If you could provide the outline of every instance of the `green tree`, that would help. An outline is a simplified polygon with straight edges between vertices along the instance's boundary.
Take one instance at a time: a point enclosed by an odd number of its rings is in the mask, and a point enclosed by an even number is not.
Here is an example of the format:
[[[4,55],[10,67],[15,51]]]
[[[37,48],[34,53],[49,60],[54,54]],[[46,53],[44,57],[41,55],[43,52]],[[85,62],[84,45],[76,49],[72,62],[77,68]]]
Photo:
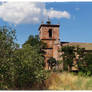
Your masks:
[[[16,39],[15,34],[15,30],[13,29],[11,29],[5,26],[1,27],[0,28],[0,89],[7,89],[11,87],[13,87],[14,75],[13,77],[14,73],[13,61],[14,55],[14,50],[15,50],[17,45],[15,44],[14,40]]]
[[[71,71],[72,63],[73,65],[73,60],[75,57],[75,50],[74,52],[75,48],[76,47],[70,46],[64,46],[61,48],[61,52],[64,53],[60,56],[63,57],[63,64],[64,70],[66,70]]]
[[[92,75],[92,53],[86,53],[82,60],[79,62],[78,63],[79,71],[86,75]]]
[[[85,53],[85,48],[79,48],[79,46],[77,46],[76,50],[78,58],[77,60],[78,68],[80,72],[85,72],[86,70],[85,64],[85,60],[84,60],[87,53]]]
[[[33,47],[35,47],[33,48],[37,50],[40,55],[41,53],[44,58],[45,51],[42,49],[46,48],[47,44],[46,46],[46,43],[45,43],[40,40],[38,35],[32,36],[34,35],[30,35],[28,39],[23,45],[23,46],[27,44],[28,44]],[[45,65],[44,64],[44,66],[45,66]]]
[[[82,72],[82,74],[91,75],[92,75],[92,67],[91,69],[92,65],[92,53],[86,52],[85,48],[81,48],[77,47],[76,50],[78,57],[78,61],[77,61],[79,72]]]
[[[55,66],[56,66],[57,62],[55,58],[52,57],[48,59],[48,64],[51,69]]]
[[[11,29],[7,27],[0,27],[0,52],[3,52],[1,53],[0,54],[0,89],[14,89],[16,88],[21,89],[25,88],[26,90],[28,86],[33,87],[31,86],[35,84],[33,83],[44,83],[44,81],[47,77],[46,75],[46,71],[44,69],[44,57],[43,53],[44,53],[42,49],[44,46],[41,41],[40,42],[36,35],[35,37],[32,38],[35,38],[31,40],[29,39],[28,38],[29,42],[24,44],[22,48],[20,48],[19,49],[18,44],[15,43],[16,36],[15,35],[15,30]]]
[[[38,53],[37,49],[36,49],[28,44],[27,44],[22,48],[20,49],[15,52],[17,57],[15,61],[16,61],[15,63],[16,67],[16,71],[15,82],[16,87],[21,88],[19,89],[30,87],[32,87],[33,84],[37,82],[40,83],[44,81],[46,77],[46,74],[43,66],[44,60],[44,59],[41,54]]]
[[[30,44],[30,46],[38,48],[40,48],[40,50],[46,47],[46,44],[44,43],[40,40],[38,35],[32,36],[34,35],[30,35],[28,39],[23,45],[24,46],[26,44]]]
[[[85,62],[85,68],[84,66],[85,71],[89,74],[87,75],[92,75],[92,53],[87,53],[85,56],[84,60]]]

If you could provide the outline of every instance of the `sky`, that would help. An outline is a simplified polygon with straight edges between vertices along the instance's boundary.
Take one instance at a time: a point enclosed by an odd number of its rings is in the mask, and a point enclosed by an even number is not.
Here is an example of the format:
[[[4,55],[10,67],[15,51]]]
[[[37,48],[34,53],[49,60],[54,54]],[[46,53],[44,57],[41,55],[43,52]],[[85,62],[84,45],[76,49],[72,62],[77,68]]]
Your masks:
[[[11,27],[15,29],[16,29],[16,34],[17,40],[16,42],[21,45],[28,39],[29,35],[38,35],[39,33],[38,29],[42,21],[44,21],[45,24],[48,19],[48,15],[52,24],[60,24],[60,30],[59,28],[60,34],[60,41],[63,42],[63,41],[70,42],[85,42],[92,43],[92,2],[42,2],[44,3],[40,2],[1,2],[0,5],[0,26],[6,25]]]

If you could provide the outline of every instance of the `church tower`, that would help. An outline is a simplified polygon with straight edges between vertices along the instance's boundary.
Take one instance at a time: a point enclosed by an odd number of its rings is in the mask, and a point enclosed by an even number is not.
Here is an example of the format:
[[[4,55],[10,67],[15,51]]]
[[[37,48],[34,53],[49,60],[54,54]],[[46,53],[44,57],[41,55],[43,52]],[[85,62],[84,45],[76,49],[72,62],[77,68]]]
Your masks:
[[[42,23],[39,28],[39,34],[40,40],[44,41],[43,42],[47,44],[47,48],[44,49],[45,53],[46,51],[45,58],[45,68],[48,69],[48,65],[47,60],[51,57],[55,58],[57,61],[57,55],[58,57],[57,51],[59,44],[60,46],[59,41],[60,43],[59,38],[59,25],[57,24],[51,24],[51,21],[49,20],[45,23],[47,24],[44,24]]]

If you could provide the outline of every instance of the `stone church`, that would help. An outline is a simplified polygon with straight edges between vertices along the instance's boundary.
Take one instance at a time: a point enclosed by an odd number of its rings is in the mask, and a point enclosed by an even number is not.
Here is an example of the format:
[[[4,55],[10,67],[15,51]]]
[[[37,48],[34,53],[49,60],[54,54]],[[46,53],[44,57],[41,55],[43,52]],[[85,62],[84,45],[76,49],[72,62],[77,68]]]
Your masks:
[[[44,50],[46,52],[45,57],[45,66],[46,64],[45,68],[48,69],[48,65],[47,60],[51,57],[55,58],[56,60],[60,60],[61,59],[60,56],[61,52],[60,54],[58,51],[61,47],[66,45],[73,46],[78,46],[84,48],[85,48],[85,50],[90,52],[91,51],[92,53],[92,43],[86,43],[72,42],[60,42],[59,33],[59,29],[60,25],[58,24],[52,24],[50,20],[49,20],[45,23],[47,24],[42,23],[39,28],[39,34],[40,40],[42,40],[45,44],[46,42],[47,46]]]

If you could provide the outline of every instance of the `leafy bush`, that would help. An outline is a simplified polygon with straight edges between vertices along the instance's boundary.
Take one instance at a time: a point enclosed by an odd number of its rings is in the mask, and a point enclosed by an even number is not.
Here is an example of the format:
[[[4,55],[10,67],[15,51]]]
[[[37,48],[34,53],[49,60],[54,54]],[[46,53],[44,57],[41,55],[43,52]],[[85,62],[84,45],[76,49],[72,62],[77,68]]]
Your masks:
[[[51,69],[55,66],[56,66],[57,62],[55,58],[52,57],[48,59],[48,64]]]
[[[47,78],[46,74],[47,74],[45,70],[44,69],[44,58],[43,56],[44,52],[40,49],[44,46],[39,40],[37,37],[34,37],[32,40],[28,39],[28,41],[24,44],[22,48],[18,48],[18,44],[15,43],[16,36],[15,35],[15,31],[14,29],[10,29],[7,27],[1,27],[0,30],[0,52],[3,52],[1,53],[0,54],[0,89],[21,89],[25,88],[26,89],[30,87],[31,88],[34,83],[43,83],[43,81]],[[31,44],[30,42],[31,40]],[[37,41],[37,45],[36,43]]]

